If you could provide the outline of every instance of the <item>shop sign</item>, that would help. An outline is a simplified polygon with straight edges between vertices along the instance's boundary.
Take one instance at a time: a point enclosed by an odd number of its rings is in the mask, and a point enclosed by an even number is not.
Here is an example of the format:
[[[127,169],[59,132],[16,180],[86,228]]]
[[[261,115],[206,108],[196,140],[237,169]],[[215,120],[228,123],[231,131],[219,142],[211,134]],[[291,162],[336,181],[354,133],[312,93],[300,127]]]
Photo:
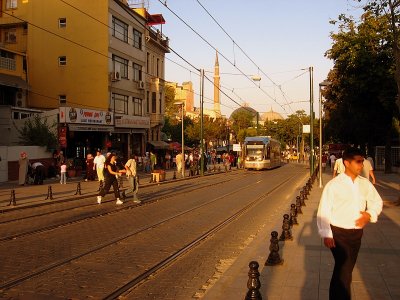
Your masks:
[[[58,139],[60,148],[66,148],[67,146],[67,127],[59,127],[58,130]]]
[[[60,107],[60,123],[71,123],[80,124],[103,125],[113,125],[113,113],[106,111],[93,110],[89,109],[82,108],[64,107]]]
[[[150,128],[150,118],[148,117],[137,116],[121,115],[116,115],[115,118],[115,126],[117,127],[132,128]]]

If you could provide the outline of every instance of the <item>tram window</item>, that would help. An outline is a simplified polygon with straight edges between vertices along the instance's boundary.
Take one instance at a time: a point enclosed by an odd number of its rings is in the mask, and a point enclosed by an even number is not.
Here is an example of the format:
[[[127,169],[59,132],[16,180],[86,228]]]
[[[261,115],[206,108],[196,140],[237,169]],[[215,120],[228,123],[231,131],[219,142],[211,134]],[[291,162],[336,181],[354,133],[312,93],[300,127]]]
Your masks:
[[[267,148],[267,159],[271,159],[270,158],[271,147],[269,145]]]

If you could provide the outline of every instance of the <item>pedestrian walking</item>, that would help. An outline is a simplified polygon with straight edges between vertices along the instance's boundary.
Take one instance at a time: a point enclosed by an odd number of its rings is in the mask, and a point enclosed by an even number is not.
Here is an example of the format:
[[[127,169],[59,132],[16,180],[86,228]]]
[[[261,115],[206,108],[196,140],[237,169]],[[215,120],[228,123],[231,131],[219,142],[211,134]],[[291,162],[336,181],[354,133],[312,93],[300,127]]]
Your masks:
[[[333,172],[334,164],[335,166],[336,157],[333,153],[329,156],[329,160],[332,173]]]
[[[339,158],[335,161],[333,171],[333,177],[335,177],[340,174],[345,172],[345,166],[343,162],[343,158]]]
[[[176,159],[177,172],[179,175],[182,171],[182,164],[184,163],[183,158],[183,157],[182,153],[179,153],[177,154],[175,159]]]
[[[98,179],[98,181],[103,181],[104,183],[104,173],[103,175],[105,160],[106,160],[104,156],[101,153],[99,148],[96,153],[96,157],[94,159],[94,163],[93,170],[96,170]]]
[[[27,155],[26,152],[21,152],[20,155],[19,162],[18,160],[19,168],[19,185],[23,186],[24,185],[27,183],[27,178],[29,167],[29,160]]]
[[[104,169],[104,176],[105,182],[104,186],[100,191],[98,197],[97,195],[97,200],[98,204],[101,204],[102,198],[103,197],[108,193],[112,185],[116,200],[116,204],[119,205],[124,203],[119,199],[118,176],[125,172],[126,171],[118,170],[116,163],[116,157],[114,154],[110,154],[107,158],[104,164],[105,168]]]
[[[377,219],[382,210],[382,200],[375,188],[368,180],[360,176],[362,169],[364,159],[360,150],[356,148],[349,148],[343,154],[343,159],[345,167],[345,172],[340,174],[327,183],[323,191],[320,201],[317,216],[317,223],[320,236],[323,238],[324,245],[330,249],[334,258],[335,264],[330,284],[329,295],[329,300],[346,300],[351,299],[351,290],[352,272],[357,259],[363,233],[363,228],[370,222],[377,222]]]
[[[60,184],[66,184],[67,170],[67,166],[64,160],[62,163],[61,161],[60,170],[60,176],[61,174],[60,180]]]
[[[136,155],[132,155],[130,159],[126,162],[125,166],[124,166],[126,170],[126,176],[127,176],[130,187],[122,193],[122,197],[125,198],[127,194],[132,193],[133,195],[133,202],[136,203],[141,203],[137,196],[138,190],[137,169]]]
[[[86,158],[86,170],[85,181],[91,181],[95,180],[95,172],[94,159],[93,155],[89,153]]]
[[[155,167],[157,163],[157,158],[155,154],[151,151],[150,152],[150,164],[151,172],[154,172]]]
[[[376,185],[376,179],[373,171],[373,167],[369,159],[367,158],[366,158],[363,163],[363,168],[361,173],[361,177],[362,176],[370,180],[370,176],[372,179],[372,184]]]

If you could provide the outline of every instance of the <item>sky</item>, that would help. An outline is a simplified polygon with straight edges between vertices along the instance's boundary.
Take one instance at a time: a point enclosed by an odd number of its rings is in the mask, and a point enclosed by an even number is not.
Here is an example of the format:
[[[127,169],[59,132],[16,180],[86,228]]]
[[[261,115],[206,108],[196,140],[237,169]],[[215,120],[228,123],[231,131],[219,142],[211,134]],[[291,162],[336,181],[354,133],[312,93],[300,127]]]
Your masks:
[[[181,83],[187,81],[193,81],[195,93],[195,106],[199,107],[200,78],[197,72],[183,58],[197,69],[204,69],[207,77],[212,80],[216,53],[218,48],[221,80],[221,88],[227,95],[221,94],[221,113],[229,117],[232,111],[245,103],[261,113],[272,110],[286,116],[303,109],[308,115],[310,111],[310,76],[309,67],[313,67],[314,110],[318,118],[319,83],[325,80],[334,63],[325,57],[325,53],[332,45],[330,32],[337,32],[337,28],[329,23],[343,13],[357,17],[362,13],[359,2],[352,0],[247,0],[147,0],[145,4],[151,14],[162,13],[167,23],[158,27],[169,38],[170,46],[179,56],[172,52],[166,55],[165,72],[165,80]],[[204,88],[204,107],[212,109],[213,85],[206,78]],[[229,35],[225,33],[200,5],[203,5]],[[258,76],[262,79],[258,82],[251,80],[251,76]],[[177,17],[182,19],[202,37],[200,37]],[[168,9],[162,4],[167,3]]]

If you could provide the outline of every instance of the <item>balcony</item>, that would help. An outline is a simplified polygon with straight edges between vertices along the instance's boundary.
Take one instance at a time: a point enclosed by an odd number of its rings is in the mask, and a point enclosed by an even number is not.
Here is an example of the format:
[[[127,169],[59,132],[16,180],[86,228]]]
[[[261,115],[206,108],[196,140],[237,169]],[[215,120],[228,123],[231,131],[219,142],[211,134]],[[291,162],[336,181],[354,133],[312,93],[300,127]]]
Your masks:
[[[0,57],[0,69],[4,69],[14,71],[16,70],[16,63],[15,59],[6,58],[2,57]]]
[[[163,114],[155,113],[151,113],[150,116],[150,120],[151,126],[155,126],[164,124],[164,116]]]

